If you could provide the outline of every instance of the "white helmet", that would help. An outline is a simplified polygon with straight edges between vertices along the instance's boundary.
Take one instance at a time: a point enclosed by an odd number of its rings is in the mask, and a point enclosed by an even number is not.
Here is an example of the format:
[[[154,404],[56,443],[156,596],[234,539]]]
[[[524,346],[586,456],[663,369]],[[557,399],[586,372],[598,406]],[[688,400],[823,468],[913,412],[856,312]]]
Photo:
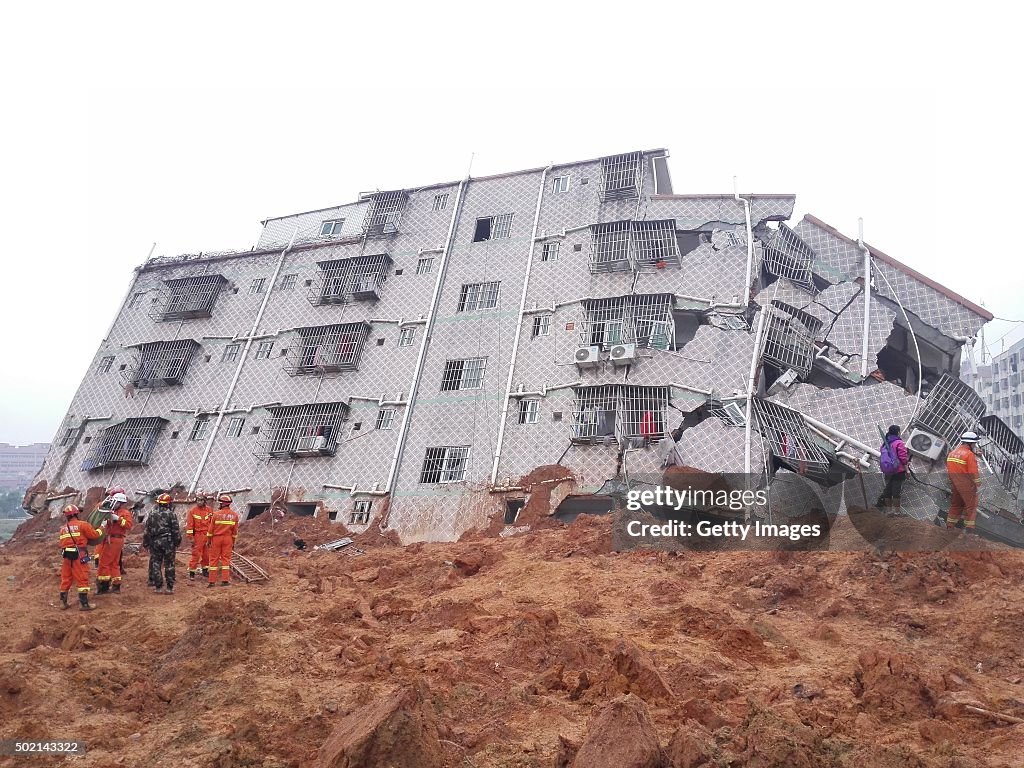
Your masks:
[[[126,495],[123,493],[115,493],[111,498],[114,502],[127,503],[128,500]]]
[[[962,434],[960,440],[962,443],[966,443],[973,444],[978,443],[980,439],[978,435],[973,431],[968,430]]]

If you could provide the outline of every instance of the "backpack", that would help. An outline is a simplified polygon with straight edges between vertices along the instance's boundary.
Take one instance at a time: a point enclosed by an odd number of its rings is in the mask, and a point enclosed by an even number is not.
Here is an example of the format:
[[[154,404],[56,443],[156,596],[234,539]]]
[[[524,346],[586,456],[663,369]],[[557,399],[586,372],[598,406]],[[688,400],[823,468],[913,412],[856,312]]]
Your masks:
[[[903,469],[900,461],[887,438],[880,449],[880,468],[883,474],[890,475],[898,473]]]

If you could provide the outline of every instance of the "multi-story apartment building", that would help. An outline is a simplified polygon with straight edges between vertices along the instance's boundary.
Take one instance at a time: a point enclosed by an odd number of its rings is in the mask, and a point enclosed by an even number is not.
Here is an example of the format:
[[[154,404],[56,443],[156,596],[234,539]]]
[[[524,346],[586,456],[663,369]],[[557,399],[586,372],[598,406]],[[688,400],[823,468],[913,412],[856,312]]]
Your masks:
[[[233,491],[240,511],[255,515],[277,502],[300,514],[316,510],[358,531],[373,523],[398,531],[403,540],[450,539],[521,504],[531,489],[519,481],[537,466],[560,464],[573,473],[567,493],[595,493],[608,481],[659,469],[660,457],[651,444],[680,426],[679,454],[694,467],[765,474],[781,465],[823,477],[870,455],[879,427],[911,419],[952,441],[966,421],[939,405],[964,399],[955,388],[961,345],[992,316],[966,299],[809,215],[791,229],[794,195],[677,195],[672,190],[665,150],[653,150],[363,196],[350,204],[266,220],[260,240],[250,251],[155,258],[142,265],[68,412],[38,481],[36,508],[45,504],[45,490],[123,485],[140,494],[168,488]],[[933,406],[917,409],[918,361]]]
[[[24,490],[29,486],[33,478],[41,468],[46,457],[50,446],[46,443],[37,443],[21,446],[10,445],[5,443],[0,443],[0,490]]]
[[[984,400],[989,411],[1008,425],[1018,437],[1024,438],[1024,383],[1021,376],[1024,365],[1024,338],[992,358],[989,364],[980,366],[972,376],[964,378]]]

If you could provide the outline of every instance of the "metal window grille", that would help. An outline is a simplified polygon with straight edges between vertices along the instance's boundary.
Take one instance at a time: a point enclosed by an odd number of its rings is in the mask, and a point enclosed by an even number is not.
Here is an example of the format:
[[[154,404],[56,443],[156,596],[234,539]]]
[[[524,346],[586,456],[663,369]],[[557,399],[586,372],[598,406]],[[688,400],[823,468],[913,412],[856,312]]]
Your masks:
[[[189,439],[192,441],[202,441],[206,436],[210,423],[207,418],[199,418],[194,422]]]
[[[944,374],[929,393],[922,410],[915,423],[941,437],[950,445],[955,445],[964,431],[975,428],[985,413],[985,404],[979,395],[965,383],[947,374]],[[1008,397],[1003,402],[1004,407],[1008,407]]]
[[[470,446],[447,446],[427,448],[423,465],[421,470],[420,483],[429,484],[460,482],[465,479]]]
[[[375,300],[379,298],[379,293],[391,269],[392,261],[389,255],[385,253],[317,263],[320,269],[316,279],[311,282],[308,298],[312,305],[343,304],[361,300]]]
[[[510,238],[511,234],[512,225],[514,214],[510,213],[489,217],[483,217],[476,220],[473,242],[483,242],[496,239]]]
[[[321,226],[320,235],[323,237],[332,237],[341,234],[344,223],[344,219],[340,219],[336,220],[327,220],[322,222]]]
[[[422,257],[417,260],[416,273],[417,275],[428,274],[432,272],[433,263],[434,259],[431,257]]]
[[[349,517],[349,525],[364,525],[369,522],[371,510],[371,501],[367,500],[360,500],[355,502],[354,510]]]
[[[274,342],[270,341],[263,341],[258,343],[255,356],[257,360],[269,359],[273,350]]]
[[[828,473],[829,458],[825,451],[812,437],[800,413],[771,401],[753,398],[753,407],[760,433],[767,443],[772,454],[779,460],[795,471],[801,474],[816,473]]]
[[[74,428],[70,428],[65,431],[65,433],[60,443],[60,447],[67,447],[71,442],[74,436],[76,430]]]
[[[500,282],[488,282],[486,283],[464,284],[461,289],[457,308],[457,312],[472,311],[497,307]]]
[[[211,317],[214,305],[222,288],[227,281],[223,276],[214,274],[183,278],[164,281],[167,288],[167,298],[156,315],[157,321],[168,321]]]
[[[573,440],[586,442],[601,440],[643,438],[651,439],[663,437],[665,433],[665,412],[669,404],[669,392],[667,387],[651,387],[627,385],[601,385],[575,388],[576,399],[574,415]]]
[[[1009,491],[1013,498],[1017,498],[1024,478],[1024,441],[1014,433],[1008,425],[996,416],[988,415],[981,419],[981,429],[991,439],[981,445],[981,451],[1005,488]],[[1014,421],[1019,425],[1021,417],[1017,416]]]
[[[546,336],[549,334],[550,322],[550,315],[538,315],[533,318],[531,337],[536,338],[540,336]]]
[[[122,377],[124,384],[137,388],[156,388],[181,384],[186,374],[192,359],[201,346],[195,340],[174,340],[176,341],[154,342],[139,345],[135,362],[123,372]]]
[[[591,225],[591,248],[590,269],[594,274],[599,272],[659,269],[681,265],[674,220],[657,220],[653,221],[622,221]]]
[[[391,430],[393,426],[395,415],[395,410],[392,408],[386,408],[378,411],[376,420],[375,429],[380,430]]]
[[[111,369],[115,359],[112,355],[101,359],[98,371],[101,373],[108,373]]]
[[[568,191],[569,187],[569,181],[570,177],[566,175],[553,177],[552,182],[552,193],[564,193]]]
[[[407,202],[407,193],[403,191],[394,191],[375,194],[371,199],[370,209],[364,221],[363,228],[364,233],[367,238],[380,237],[386,237],[397,233],[402,214]]]
[[[412,346],[415,336],[415,328],[403,328],[400,333],[399,346],[402,347]]]
[[[129,419],[100,431],[100,438],[82,467],[84,471],[92,471],[106,467],[123,466],[140,466],[148,463],[154,446],[160,433],[167,424],[167,420],[159,417],[142,417]]]
[[[136,308],[140,302],[144,294],[139,292],[133,294],[128,305],[128,308]]]
[[[298,274],[292,273],[290,274],[285,274],[282,278],[280,286],[280,290],[285,291],[289,291],[294,289],[297,283]]]
[[[618,344],[633,343],[642,348],[669,349],[674,342],[674,323],[672,312],[675,298],[670,294],[639,294],[598,300],[588,299],[583,301],[585,318],[581,326],[581,342],[583,346],[601,346],[606,349]]]
[[[602,190],[601,197],[603,201],[632,198],[639,196],[642,182],[642,152],[637,152],[606,157],[602,159]]]
[[[359,358],[370,328],[367,323],[350,323],[325,326],[300,328],[296,330],[298,341],[288,350],[285,360],[285,370],[292,375],[303,375],[353,370],[357,370]]]
[[[719,407],[711,408],[708,411],[710,415],[716,417],[728,426],[740,427],[746,425],[745,411],[735,402],[728,402]]]
[[[253,280],[250,286],[250,294],[261,294],[265,292],[266,286],[266,278],[261,277]]]
[[[773,233],[766,246],[764,264],[769,273],[781,278],[786,278],[810,290],[815,289],[811,269],[815,255],[809,246],[792,230],[784,224],[780,223],[779,228]]]
[[[226,346],[223,353],[221,363],[233,363],[237,361],[241,348],[241,343],[231,343]]]
[[[805,375],[810,372],[813,366],[815,350],[814,339],[821,326],[821,321],[802,311],[776,300],[768,310],[761,355],[763,360],[784,370],[791,369],[796,370],[798,374]]]
[[[486,358],[471,358],[446,361],[441,384],[441,392],[477,389],[482,387],[483,379],[486,366]]]
[[[448,193],[434,195],[433,204],[433,211],[444,211],[447,207],[449,197]]]
[[[308,456],[334,455],[343,424],[348,414],[348,406],[339,402],[273,407],[269,409],[271,416],[260,433],[262,439],[255,455],[267,458],[294,458]]]
[[[559,241],[549,241],[542,244],[541,261],[546,262],[556,261],[557,259],[559,248]]]
[[[230,438],[236,438],[240,436],[244,426],[245,420],[243,417],[232,417],[229,421],[227,429],[227,436]]]
[[[539,405],[539,401],[534,399],[525,399],[519,401],[519,407],[518,424],[536,424],[538,421]]]

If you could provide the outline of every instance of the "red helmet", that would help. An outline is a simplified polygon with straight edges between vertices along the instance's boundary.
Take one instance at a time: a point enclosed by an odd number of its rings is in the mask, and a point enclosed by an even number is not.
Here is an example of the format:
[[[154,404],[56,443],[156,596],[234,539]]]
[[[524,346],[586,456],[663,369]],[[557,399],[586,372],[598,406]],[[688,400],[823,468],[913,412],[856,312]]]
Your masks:
[[[230,505],[232,502],[232,497],[227,494],[221,494],[218,498],[219,503],[222,505]]]
[[[171,505],[172,501],[172,497],[168,493],[163,493],[157,497],[156,502],[159,505]]]
[[[119,486],[109,488],[106,492],[106,495],[109,497],[113,496],[118,493],[123,494],[127,494],[126,489]]]
[[[80,514],[80,508],[74,504],[65,506],[63,510],[63,514],[68,517],[74,516]]]

